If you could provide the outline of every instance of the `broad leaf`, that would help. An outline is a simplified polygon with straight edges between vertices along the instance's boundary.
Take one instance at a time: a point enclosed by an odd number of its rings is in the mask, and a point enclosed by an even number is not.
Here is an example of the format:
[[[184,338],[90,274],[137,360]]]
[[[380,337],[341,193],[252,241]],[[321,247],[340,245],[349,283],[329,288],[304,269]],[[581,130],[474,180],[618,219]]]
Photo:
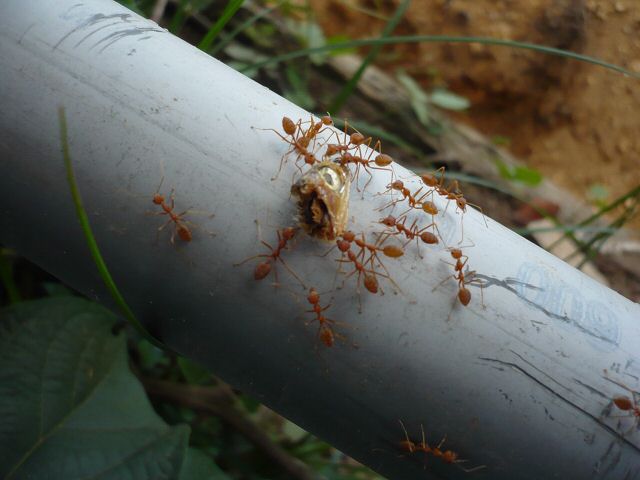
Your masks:
[[[187,426],[168,427],[153,411],[139,382],[128,369],[124,335],[114,336],[111,331],[115,318],[110,312],[97,305],[76,297],[55,297],[21,304],[1,312],[0,343],[0,477],[7,479],[174,479],[179,477],[187,448],[189,430]]]

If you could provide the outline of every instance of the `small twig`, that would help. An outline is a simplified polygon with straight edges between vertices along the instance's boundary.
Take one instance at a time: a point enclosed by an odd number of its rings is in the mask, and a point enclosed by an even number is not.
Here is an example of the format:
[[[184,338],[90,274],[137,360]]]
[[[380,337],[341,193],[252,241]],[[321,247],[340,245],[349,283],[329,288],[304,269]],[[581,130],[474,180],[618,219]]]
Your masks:
[[[169,0],[157,0],[152,12],[150,19],[155,22],[158,23],[163,16],[167,5]]]
[[[212,387],[180,384],[172,382],[141,377],[141,381],[150,396],[204,413],[217,416],[240,433],[250,442],[283,468],[292,478],[303,480],[312,480],[317,478],[308,467],[298,460],[289,455],[286,451],[276,444],[259,428],[235,407],[236,398],[229,386],[225,385]]]

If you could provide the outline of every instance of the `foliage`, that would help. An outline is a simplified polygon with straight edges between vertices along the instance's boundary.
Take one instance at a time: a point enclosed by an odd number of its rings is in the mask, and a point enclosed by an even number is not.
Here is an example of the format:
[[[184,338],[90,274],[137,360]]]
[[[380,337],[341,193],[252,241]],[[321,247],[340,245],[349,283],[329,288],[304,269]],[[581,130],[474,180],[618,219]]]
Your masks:
[[[115,336],[111,331],[117,318],[104,308],[77,297],[68,296],[23,302],[1,312],[2,326],[0,332],[0,410],[3,414],[4,426],[0,431],[0,476],[7,479],[22,478],[133,478],[137,479],[210,478],[226,478],[215,467],[210,458],[188,448],[189,427],[185,425],[168,426],[152,409],[139,382],[128,369],[124,335]]]

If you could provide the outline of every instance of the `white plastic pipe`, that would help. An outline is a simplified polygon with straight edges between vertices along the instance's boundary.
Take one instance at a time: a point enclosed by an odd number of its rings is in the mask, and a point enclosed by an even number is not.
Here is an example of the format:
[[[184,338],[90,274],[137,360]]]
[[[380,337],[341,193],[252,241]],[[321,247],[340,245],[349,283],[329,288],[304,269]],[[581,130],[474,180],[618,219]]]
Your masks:
[[[468,467],[487,466],[469,475],[490,479],[591,478],[637,478],[640,474],[640,433],[611,400],[640,387],[640,308],[501,226],[469,208],[463,219],[469,265],[485,283],[483,308],[479,287],[470,284],[473,297],[467,308],[456,302],[456,283],[450,278],[433,291],[452,271],[450,253],[442,246],[421,248],[424,258],[418,257],[414,243],[400,260],[384,259],[401,292],[381,278],[385,296],[362,292],[363,313],[359,313],[354,279],[335,281],[337,252],[321,257],[330,244],[300,237],[285,259],[302,279],[323,293],[321,304],[333,303],[326,316],[347,323],[335,327],[347,340],[329,349],[319,343],[303,290],[279,264],[280,289],[252,279],[254,262],[235,268],[233,263],[266,250],[258,241],[255,220],[259,219],[264,239],[274,244],[276,229],[294,224],[295,206],[289,194],[292,176],[297,172],[290,159],[277,181],[271,181],[287,145],[273,133],[257,128],[279,128],[282,117],[308,119],[308,113],[110,0],[5,0],[0,6],[0,242],[14,248],[72,286],[103,302],[111,302],[92,264],[74,214],[63,166],[56,109],[65,106],[69,125],[71,151],[80,187],[102,252],[125,298],[150,331],[175,349],[203,363],[226,380],[389,478],[468,478],[458,465],[448,465],[430,456],[425,471],[423,455],[402,453],[400,419],[416,442],[423,424],[431,446],[447,435],[444,447],[457,451]],[[156,242],[156,230],[165,218],[148,214],[159,209],[150,201],[164,175],[163,193],[175,188],[176,208],[206,211],[186,216],[198,225],[191,243],[170,244],[168,226]],[[379,194],[390,180],[388,172],[377,171],[363,198],[352,186],[349,228],[357,232],[381,231],[379,208],[392,198]],[[460,240],[461,214],[452,206],[436,220],[448,246]],[[414,191],[420,183],[409,172],[396,165],[395,172]]]

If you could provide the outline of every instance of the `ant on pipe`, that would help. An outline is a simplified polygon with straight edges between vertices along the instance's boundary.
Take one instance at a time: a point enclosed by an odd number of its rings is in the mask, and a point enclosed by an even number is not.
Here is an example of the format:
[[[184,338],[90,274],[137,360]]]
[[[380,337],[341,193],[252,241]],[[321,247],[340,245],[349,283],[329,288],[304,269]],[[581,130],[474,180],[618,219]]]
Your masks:
[[[177,214],[174,212],[175,200],[174,190],[172,188],[170,195],[170,204],[167,204],[163,195],[159,193],[161,187],[164,180],[164,177],[163,177],[157,190],[152,199],[153,203],[160,206],[163,211],[158,213],[161,215],[168,215],[170,219],[158,228],[157,236],[165,227],[173,222],[175,227],[170,240],[172,244],[174,244],[176,233],[183,242],[190,242],[192,239],[192,233],[187,224],[187,222],[182,219],[189,210]]]
[[[415,239],[419,249],[420,245],[420,239],[423,243],[430,244],[438,244],[438,238],[432,233],[427,230],[432,226],[437,229],[437,225],[432,223],[420,229],[417,224],[417,219],[415,219],[409,227],[406,226],[407,216],[405,215],[396,218],[392,215],[388,215],[388,216],[378,221],[387,227],[392,231],[381,232],[381,237],[386,234],[385,239],[393,235],[404,235],[408,240],[403,244],[403,248]]]
[[[451,449],[443,450],[441,448],[446,439],[446,434],[436,447],[429,446],[426,439],[423,425],[421,423],[422,441],[418,443],[411,440],[410,439],[406,428],[401,420],[399,421],[404,433],[405,439],[400,442],[400,448],[404,451],[410,453],[423,452],[426,458],[430,454],[448,464],[456,464],[461,469],[467,473],[470,473],[487,467],[482,465],[467,469],[461,466],[460,464],[468,461],[459,458],[459,454]]]
[[[319,325],[318,330],[318,336],[320,340],[325,346],[329,347],[333,346],[336,338],[343,338],[342,336],[334,332],[332,325],[336,323],[334,320],[329,319],[324,316],[323,312],[329,308],[330,308],[331,304],[327,304],[324,308],[320,306],[320,296],[316,289],[311,287],[307,296],[307,300],[312,307],[312,309],[307,311],[307,313],[314,313],[316,317],[306,323],[308,324],[312,322],[317,321]]]
[[[636,400],[638,393],[625,385],[614,380],[610,380],[614,383],[631,393],[631,397],[619,395],[612,398],[612,403],[620,410],[627,413],[626,415],[616,415],[616,417],[630,418],[633,419],[633,424],[626,433],[629,433],[640,425],[640,406]]]
[[[291,268],[287,264],[281,256],[282,252],[297,233],[298,229],[294,227],[287,227],[277,231],[278,243],[276,249],[260,237],[260,242],[272,252],[268,254],[259,254],[249,257],[233,266],[238,266],[242,265],[248,261],[257,258],[266,258],[266,260],[258,264],[254,270],[254,280],[262,280],[268,276],[277,260],[279,260],[292,276],[297,279],[304,288],[306,288],[305,284]],[[274,267],[275,282],[278,283],[277,272]],[[260,228],[258,223],[258,235],[260,236]]]
[[[470,290],[465,286],[472,284],[476,284],[480,285],[481,291],[481,302],[484,308],[483,291],[483,285],[484,285],[480,279],[474,278],[476,273],[475,271],[469,271],[468,268],[466,274],[464,268],[467,264],[468,260],[468,256],[463,254],[462,250],[459,248],[451,248],[449,251],[451,256],[457,262],[454,264],[450,264],[454,266],[454,274],[450,275],[432,289],[434,291],[451,277],[458,282],[458,289],[457,298],[462,305],[466,307],[470,303],[472,295]]]
[[[419,201],[417,198],[418,194],[422,191],[423,187],[421,187],[413,194],[404,184],[401,180],[395,180],[386,186],[387,190],[381,193],[385,194],[389,192],[396,191],[401,194],[402,198],[392,200],[392,201],[377,210],[380,211],[390,207],[404,200],[406,200],[410,207],[410,209],[421,208]]]
[[[314,139],[319,130],[315,128],[315,124],[305,132],[302,130],[302,120],[295,122],[288,117],[284,116],[282,120],[282,127],[286,135],[291,138],[286,137],[274,129],[258,129],[272,131],[277,134],[280,138],[292,146],[281,158],[278,170],[276,175],[270,179],[274,181],[279,175],[288,155],[296,151],[296,166],[300,168],[297,163],[300,158],[304,159],[305,163],[312,164],[316,161],[314,154],[308,150],[309,145],[312,139]],[[318,122],[321,126],[325,124]],[[313,134],[309,133],[311,130]]]

